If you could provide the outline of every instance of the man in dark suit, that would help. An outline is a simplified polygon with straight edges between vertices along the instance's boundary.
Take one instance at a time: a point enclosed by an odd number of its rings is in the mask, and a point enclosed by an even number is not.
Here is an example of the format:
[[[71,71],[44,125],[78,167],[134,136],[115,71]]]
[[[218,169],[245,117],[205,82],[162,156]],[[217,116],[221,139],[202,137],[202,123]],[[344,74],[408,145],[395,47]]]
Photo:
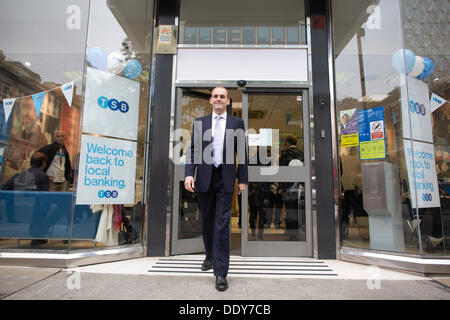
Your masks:
[[[206,271],[213,268],[216,279],[216,290],[223,291],[229,287],[226,278],[228,272],[230,251],[230,213],[236,177],[238,178],[237,195],[241,194],[245,190],[248,179],[245,139],[245,130],[243,120],[226,113],[226,108],[230,103],[227,90],[222,87],[216,87],[212,92],[210,100],[213,111],[210,115],[196,119],[193,124],[192,139],[191,145],[187,152],[185,171],[185,187],[189,192],[198,192],[198,203],[201,215],[202,225],[202,232],[206,255],[205,259],[202,265],[202,270]],[[194,183],[195,172],[197,177]]]

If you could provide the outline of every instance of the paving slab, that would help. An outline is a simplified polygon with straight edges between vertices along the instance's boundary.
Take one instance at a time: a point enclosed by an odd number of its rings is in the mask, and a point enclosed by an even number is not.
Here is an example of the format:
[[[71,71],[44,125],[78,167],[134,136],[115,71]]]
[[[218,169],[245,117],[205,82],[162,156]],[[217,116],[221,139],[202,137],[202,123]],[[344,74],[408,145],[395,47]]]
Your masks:
[[[18,267],[4,266],[0,266],[0,299],[2,299],[29,286],[49,277],[59,272],[62,269],[48,268]]]

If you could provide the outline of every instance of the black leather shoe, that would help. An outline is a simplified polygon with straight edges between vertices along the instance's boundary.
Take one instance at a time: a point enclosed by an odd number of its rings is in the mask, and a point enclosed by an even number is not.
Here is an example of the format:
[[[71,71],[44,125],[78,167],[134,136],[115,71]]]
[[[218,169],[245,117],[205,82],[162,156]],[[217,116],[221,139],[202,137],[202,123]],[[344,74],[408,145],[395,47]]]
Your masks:
[[[223,291],[227,290],[228,286],[228,281],[227,283],[226,277],[222,276],[217,276],[216,279],[216,284],[215,286],[218,291]]]
[[[201,269],[202,271],[206,271],[212,269],[212,262],[209,260],[205,259],[202,265]]]

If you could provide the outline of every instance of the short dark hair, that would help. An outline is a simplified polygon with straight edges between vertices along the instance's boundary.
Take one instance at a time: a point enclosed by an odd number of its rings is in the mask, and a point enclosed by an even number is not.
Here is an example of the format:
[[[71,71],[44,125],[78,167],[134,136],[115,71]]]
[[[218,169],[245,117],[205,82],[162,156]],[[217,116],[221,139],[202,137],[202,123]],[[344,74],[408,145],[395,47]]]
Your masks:
[[[47,157],[44,153],[40,152],[34,152],[32,156],[31,155],[30,163],[32,167],[37,168],[41,168],[47,161]]]
[[[297,142],[297,138],[291,135],[290,135],[286,137],[286,141],[291,145],[292,145],[296,146]]]

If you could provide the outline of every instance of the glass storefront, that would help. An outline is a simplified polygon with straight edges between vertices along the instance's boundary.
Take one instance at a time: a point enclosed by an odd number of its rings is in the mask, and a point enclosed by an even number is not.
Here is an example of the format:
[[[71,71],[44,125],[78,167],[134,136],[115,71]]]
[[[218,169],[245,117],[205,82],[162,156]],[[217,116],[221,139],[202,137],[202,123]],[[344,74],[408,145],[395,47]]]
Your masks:
[[[177,28],[177,53],[172,60],[152,53],[156,5],[154,0],[19,0],[0,2],[0,184],[0,250],[16,252],[88,252],[128,245],[143,247],[156,243],[168,254],[202,253],[200,217],[195,194],[188,193],[183,186],[185,155],[190,139],[172,134],[178,130],[190,133],[194,119],[210,113],[209,90],[219,84],[228,88],[231,100],[229,112],[243,119],[248,131],[249,186],[242,196],[233,198],[231,214],[231,254],[286,256],[315,256],[319,248],[315,246],[324,233],[335,235],[319,218],[336,212],[318,212],[317,200],[335,203],[317,188],[317,177],[322,169],[317,166],[318,135],[313,133],[324,116],[316,111],[318,93],[310,78],[319,79],[319,71],[311,69],[314,59],[323,54],[309,36],[317,37],[325,25],[309,23],[312,0],[242,1],[181,0],[170,9]],[[333,95],[331,115],[335,113],[338,173],[333,177],[339,191],[339,248],[362,252],[423,255],[427,258],[447,257],[450,246],[450,118],[448,69],[449,63],[447,2],[443,0],[330,0],[333,63],[334,85],[329,93]],[[145,193],[152,202],[148,178],[149,169],[167,171],[168,192],[154,202],[169,203],[161,212],[146,206]],[[162,132],[152,132],[150,120],[166,124],[173,140],[169,142],[169,170],[161,170],[151,151],[149,138],[170,141]],[[155,84],[172,94],[168,101],[151,95]],[[261,173],[277,162],[278,173],[268,177]],[[147,224],[162,231],[154,238],[148,235]],[[156,110],[170,110],[170,115],[151,114],[150,107]],[[268,145],[261,144],[268,132],[273,139]],[[320,138],[327,142],[333,139],[322,131]],[[159,67],[168,77],[156,77]]]
[[[40,0],[1,1],[0,8],[0,141],[0,249],[51,249],[59,252],[142,243],[143,228],[145,213],[143,202],[144,167],[149,99],[154,1],[146,0],[91,1],[87,0],[63,1]]]
[[[448,102],[449,75],[448,20],[445,9],[448,5],[447,1],[397,1],[388,0],[372,1],[334,0],[332,5],[335,69],[335,83],[341,176],[340,230],[342,247],[366,249],[398,253],[436,255],[447,254],[450,246],[449,141],[450,106]]]

